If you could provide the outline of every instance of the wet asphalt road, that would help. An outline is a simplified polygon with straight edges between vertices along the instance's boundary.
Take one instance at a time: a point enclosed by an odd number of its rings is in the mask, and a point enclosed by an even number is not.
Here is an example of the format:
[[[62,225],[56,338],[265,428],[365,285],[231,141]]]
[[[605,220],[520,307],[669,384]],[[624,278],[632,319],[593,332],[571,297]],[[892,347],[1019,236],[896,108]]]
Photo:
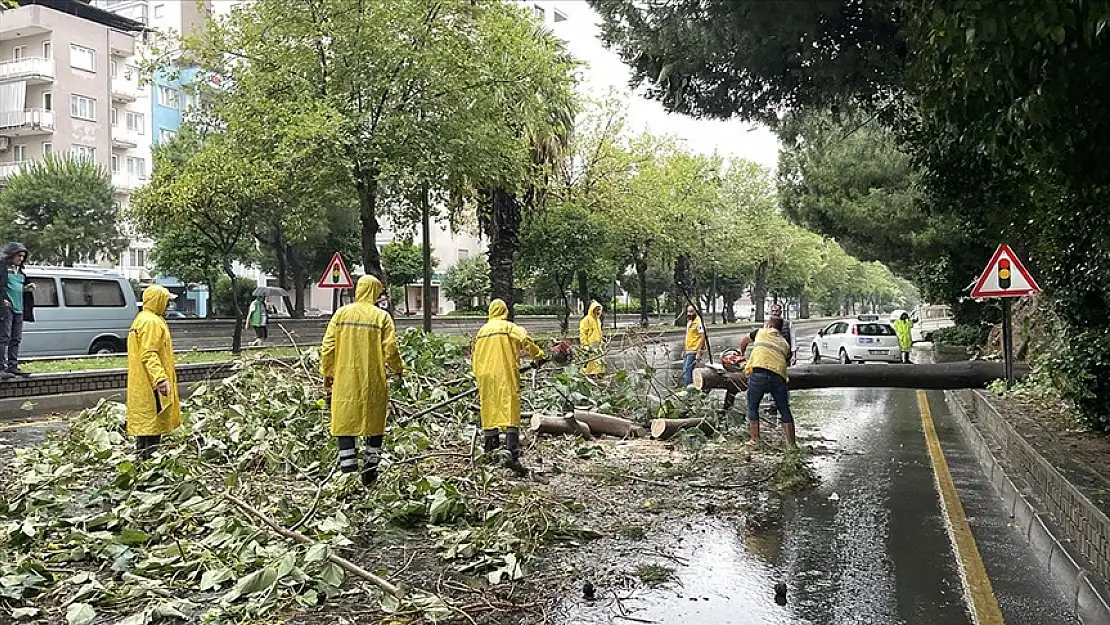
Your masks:
[[[687,537],[675,554],[689,561],[677,569],[678,584],[634,593],[623,606],[634,619],[661,624],[811,625],[973,624],[961,577],[961,569],[949,533],[926,443],[916,391],[891,389],[825,389],[791,394],[801,442],[829,449],[813,459],[822,482],[817,488],[784,498],[782,525],[757,534],[747,534],[717,519],[699,519],[670,530]],[[1010,519],[996,491],[979,469],[939,391],[927,394],[937,435],[1006,625],[1070,625],[1079,623],[1070,606]],[[11,448],[34,444],[49,432],[64,427],[64,420],[37,424],[0,422],[0,454],[11,454]],[[572,607],[566,623],[628,623],[611,609],[580,605]],[[715,351],[736,344],[744,330],[709,327]],[[648,350],[657,367],[672,361],[681,348],[676,339]],[[803,354],[820,321],[798,324],[798,342]],[[786,605],[776,604],[772,589],[779,581],[787,584]]]

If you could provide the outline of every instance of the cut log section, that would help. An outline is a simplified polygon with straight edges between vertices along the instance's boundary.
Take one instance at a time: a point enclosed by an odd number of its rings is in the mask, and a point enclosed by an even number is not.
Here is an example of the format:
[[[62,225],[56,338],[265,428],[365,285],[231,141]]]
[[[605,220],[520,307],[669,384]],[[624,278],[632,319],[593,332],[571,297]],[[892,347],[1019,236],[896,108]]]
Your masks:
[[[982,388],[994,381],[1004,377],[1004,363],[987,361],[969,361],[954,363],[901,365],[808,365],[790,369],[788,386],[792,390],[823,388],[900,388],[939,390]],[[711,369],[701,368],[694,371],[694,387],[700,390],[707,391],[716,389],[743,390],[747,388],[746,376],[741,373],[726,372],[721,373]],[[1015,365],[1014,376],[1019,379],[1029,373],[1029,367],[1024,365]]]
[[[573,418],[588,425],[592,434],[596,436],[603,434],[623,438],[643,437],[646,433],[645,429],[626,419],[610,415],[582,410],[574,410]]]
[[[703,418],[688,418],[686,419],[656,419],[652,420],[651,429],[651,436],[658,440],[666,440],[674,436],[682,430],[692,428],[699,428],[705,435],[710,436],[715,433],[715,429],[710,422]]]
[[[576,420],[572,414],[561,417],[555,417],[534,413],[531,418],[529,430],[535,434],[546,434],[580,436],[588,440],[592,438],[592,433],[590,428],[586,423]]]

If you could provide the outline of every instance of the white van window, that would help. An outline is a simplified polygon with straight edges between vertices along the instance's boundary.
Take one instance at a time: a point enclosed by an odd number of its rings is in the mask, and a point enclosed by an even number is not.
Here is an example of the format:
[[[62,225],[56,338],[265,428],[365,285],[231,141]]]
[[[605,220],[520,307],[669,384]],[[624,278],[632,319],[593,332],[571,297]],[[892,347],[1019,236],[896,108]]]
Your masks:
[[[28,279],[30,283],[35,285],[34,298],[34,304],[35,308],[48,307],[58,307],[59,305],[57,286],[55,279],[47,277],[30,277],[29,275]]]
[[[122,289],[117,281],[109,280],[83,279],[72,279],[62,278],[62,288],[65,305],[69,307],[123,307],[127,305]]]

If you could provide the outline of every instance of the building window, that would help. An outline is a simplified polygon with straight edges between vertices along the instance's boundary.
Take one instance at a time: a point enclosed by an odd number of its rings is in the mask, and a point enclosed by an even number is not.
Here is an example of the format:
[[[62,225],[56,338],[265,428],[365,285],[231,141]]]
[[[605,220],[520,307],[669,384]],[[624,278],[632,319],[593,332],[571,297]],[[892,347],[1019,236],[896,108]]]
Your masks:
[[[89,121],[96,121],[95,99],[75,94],[71,96],[71,115],[72,117]]]
[[[13,151],[13,160],[16,162],[21,162],[26,160],[26,145],[19,144],[21,145],[14,145],[12,149]]]
[[[127,129],[133,131],[138,134],[141,135],[145,134],[144,128],[145,124],[145,117],[143,113],[130,112],[126,112],[126,125]]]
[[[111,171],[114,175],[120,173],[119,159],[118,155],[113,154],[111,157]]]
[[[110,78],[118,78],[118,63],[114,60],[110,60]]]
[[[145,162],[145,158],[127,157],[126,161],[127,171],[128,175],[136,178],[143,179],[146,177]]]
[[[84,47],[76,44],[70,44],[71,67],[84,71],[95,72],[95,52],[93,49]]]
[[[458,251],[458,261],[464,261],[469,259],[469,250],[460,248]]]
[[[110,112],[110,124],[114,127],[118,126],[118,109],[115,107],[111,107]]]
[[[134,267],[146,267],[146,249],[129,249],[129,266]]]
[[[52,111],[53,107],[52,92],[47,91],[43,93],[43,109],[47,111]]]
[[[12,53],[12,60],[20,60],[24,58],[25,54],[25,46],[13,46]]]
[[[81,145],[73,145],[73,152],[75,157],[82,160],[95,161],[95,157],[96,151],[94,147]]]
[[[182,111],[189,111],[193,106],[195,102],[195,98],[186,92],[183,92],[181,100],[182,106]]]
[[[545,18],[545,11],[542,7],[538,5],[533,5],[533,14],[535,18],[542,22]]]
[[[555,23],[567,21],[567,15],[556,9],[553,11],[554,21]]]
[[[52,142],[43,142],[42,145],[42,153],[44,157],[49,157],[53,154],[52,147]]]
[[[154,18],[163,18],[165,14],[165,5],[161,4],[156,4],[154,8],[153,14]]]
[[[65,278],[61,279],[63,297],[66,307],[126,307],[126,301],[118,281],[114,280],[82,279],[70,279]]]
[[[159,130],[159,144],[165,144],[171,142],[175,138],[176,134],[174,131],[163,128]]]
[[[178,91],[170,87],[162,86],[158,86],[158,103],[163,106],[171,108],[177,109],[179,105],[178,96]]]
[[[42,54],[43,58],[48,59],[52,59],[52,41],[44,41],[42,45]]]

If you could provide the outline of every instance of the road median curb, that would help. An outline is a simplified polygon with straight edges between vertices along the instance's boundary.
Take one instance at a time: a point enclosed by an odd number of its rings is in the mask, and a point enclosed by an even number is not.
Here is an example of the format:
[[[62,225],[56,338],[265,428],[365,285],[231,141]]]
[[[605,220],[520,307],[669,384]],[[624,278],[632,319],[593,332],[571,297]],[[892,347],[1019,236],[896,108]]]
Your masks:
[[[1037,556],[1049,570],[1054,580],[1062,587],[1084,625],[1110,625],[1110,591],[1106,582],[1110,577],[1110,519],[1035,449],[995,409],[981,390],[946,391],[946,401],[967,439],[982,469],[1001,496],[1014,524],[1029,542]]]

